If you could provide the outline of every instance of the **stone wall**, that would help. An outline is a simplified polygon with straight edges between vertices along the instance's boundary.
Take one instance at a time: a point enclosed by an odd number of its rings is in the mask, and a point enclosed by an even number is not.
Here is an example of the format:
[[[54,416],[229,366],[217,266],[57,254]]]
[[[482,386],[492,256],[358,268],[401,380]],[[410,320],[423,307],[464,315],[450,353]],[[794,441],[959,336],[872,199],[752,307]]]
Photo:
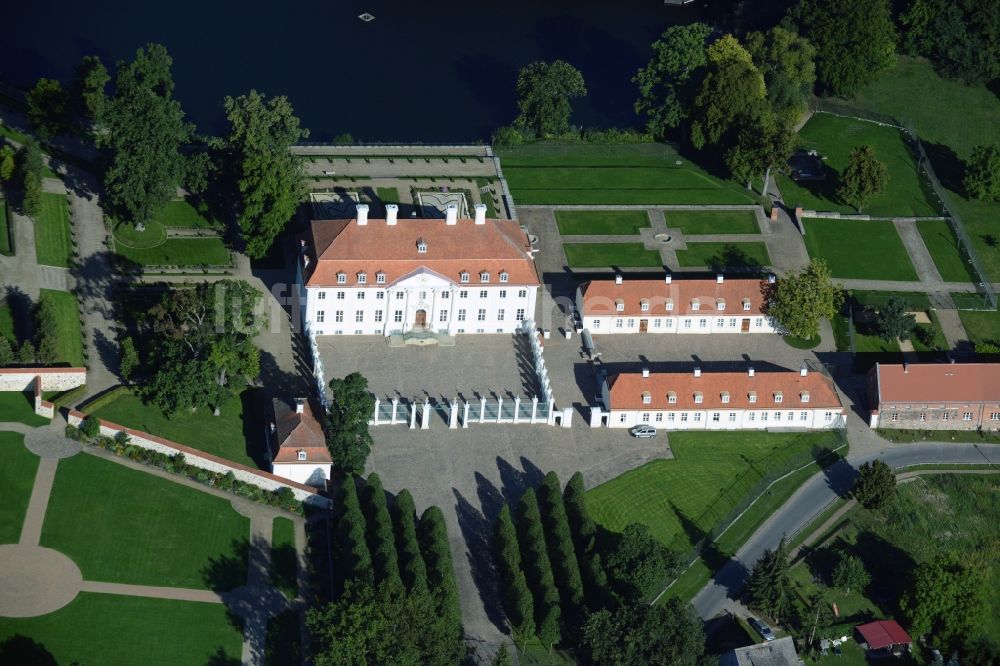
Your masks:
[[[0,391],[28,391],[34,389],[34,381],[36,377],[41,378],[41,391],[63,391],[72,389],[84,384],[86,379],[86,368],[5,368],[0,371]]]
[[[128,433],[130,443],[140,447],[169,455],[183,454],[187,463],[209,471],[223,473],[232,472],[236,479],[271,491],[286,487],[291,489],[296,499],[306,504],[329,509],[332,505],[329,499],[320,495],[314,488],[230,461],[153,435],[101,419],[100,433],[105,436],[113,437],[120,432]],[[70,409],[67,418],[69,424],[78,427],[88,415]]]

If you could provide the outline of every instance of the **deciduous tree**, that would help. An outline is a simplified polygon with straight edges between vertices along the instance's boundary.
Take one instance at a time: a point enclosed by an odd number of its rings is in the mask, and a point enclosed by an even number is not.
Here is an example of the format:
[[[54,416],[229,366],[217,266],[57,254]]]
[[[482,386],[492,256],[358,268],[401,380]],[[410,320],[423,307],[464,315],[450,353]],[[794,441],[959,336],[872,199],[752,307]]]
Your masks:
[[[766,310],[769,316],[774,319],[778,326],[788,334],[803,339],[809,339],[819,334],[819,322],[823,319],[830,319],[836,315],[843,303],[843,291],[833,283],[831,274],[825,262],[820,259],[813,259],[803,271],[787,273],[767,296]]]
[[[852,490],[854,497],[868,509],[880,509],[887,505],[895,498],[897,490],[895,474],[889,466],[881,460],[876,460],[862,464]]]
[[[976,0],[911,0],[899,17],[903,30],[903,43],[909,53],[930,58],[939,72],[946,76],[961,79],[969,84],[986,83],[1000,76],[1000,4],[993,2],[980,2]]]
[[[521,112],[514,124],[519,128],[532,131],[535,135],[542,137],[559,135],[568,131],[572,99],[586,95],[587,91],[582,74],[570,64],[560,60],[549,63],[538,61],[531,63],[520,70],[517,82],[518,105]]]
[[[691,142],[698,149],[711,145],[728,143],[736,129],[741,125],[760,125],[758,118],[767,110],[766,91],[763,77],[754,65],[749,54],[733,35],[726,35],[712,44],[706,51],[708,65],[707,72],[694,99],[691,112]]]
[[[180,149],[192,138],[193,126],[185,121],[180,105],[172,96],[174,87],[171,72],[172,60],[163,45],[151,44],[137,50],[134,62],[118,62],[114,93],[104,106],[98,119],[104,130],[96,135],[97,144],[112,151],[111,163],[105,171],[104,182],[108,198],[118,214],[134,224],[146,224],[160,208],[174,197],[185,173],[185,159]]]
[[[753,59],[754,64],[763,75],[771,108],[779,117],[783,126],[791,125],[807,107],[807,103],[816,79],[815,64],[816,50],[807,39],[792,31],[776,25],[766,32],[754,32],[746,35],[746,46]]]
[[[633,79],[639,90],[639,97],[634,105],[635,112],[646,117],[646,129],[658,139],[664,138],[672,128],[677,128],[688,115],[691,103],[707,62],[704,45],[713,30],[708,26],[698,22],[686,25],[669,27],[653,45],[654,55],[650,62],[637,73]]]
[[[842,184],[838,191],[838,195],[841,200],[853,206],[860,212],[862,208],[872,197],[884,193],[888,183],[889,177],[886,165],[877,159],[873,147],[869,145],[862,145],[852,150],[848,164],[841,176]]]
[[[132,337],[125,337],[122,341],[120,347],[119,373],[123,381],[129,382],[135,370],[140,364],[139,356]]]
[[[416,533],[416,517],[414,503],[411,493],[404,488],[396,497],[391,509],[392,516],[395,524],[397,537],[397,550],[401,577],[408,590],[427,590],[427,574]]]
[[[970,196],[983,201],[1000,201],[1000,145],[992,145],[975,147],[966,165],[966,172],[963,184],[967,192]]]
[[[332,465],[337,470],[346,473],[359,472],[363,469],[371,448],[372,440],[368,427],[368,421],[374,412],[375,400],[369,391],[367,381],[360,373],[354,372],[341,379],[333,379],[330,383],[331,391],[327,445],[333,459]]]
[[[845,552],[839,559],[832,573],[832,582],[837,587],[845,589],[848,593],[852,590],[860,592],[870,583],[871,577],[860,557]]]
[[[956,648],[962,644],[967,636],[974,635],[979,627],[985,607],[984,601],[983,574],[973,568],[956,553],[946,553],[920,565],[915,570],[910,590],[901,600],[901,606],[911,622],[911,633],[916,637],[932,633],[936,643]]]
[[[654,538],[645,524],[634,523],[625,527],[617,542],[605,557],[605,566],[614,586],[626,600],[635,601],[656,591],[656,588],[677,573],[680,564],[678,555]]]
[[[33,138],[29,138],[20,149],[20,172],[22,187],[22,208],[25,214],[35,219],[40,215],[42,206],[42,183],[44,164],[40,145]]]
[[[4,143],[0,148],[0,182],[5,182],[10,181],[14,174],[16,166],[16,153],[12,146]]]
[[[902,299],[893,297],[874,311],[873,323],[875,330],[881,338],[887,341],[898,340],[909,340],[916,324],[915,315],[909,311],[909,305]]]
[[[793,600],[794,596],[790,576],[790,565],[788,557],[786,540],[783,538],[775,550],[765,550],[752,569],[747,588],[748,595],[752,606],[779,621],[788,619],[793,609]]]
[[[591,614],[583,628],[580,651],[583,663],[604,666],[650,666],[666,664],[673,666],[693,666],[700,663],[704,649],[704,634],[701,621],[692,607],[672,597],[665,603],[657,605],[633,604],[626,605],[612,612],[605,610]]]
[[[896,31],[888,0],[801,0],[789,11],[787,27],[796,27],[799,34],[807,37],[816,49],[817,82],[824,93],[840,96],[848,96],[877,79],[880,74],[895,64]]]
[[[107,98],[106,87],[110,79],[108,71],[98,56],[92,55],[83,58],[76,71],[73,88],[77,106],[80,112],[90,119],[97,119],[103,110]]]
[[[745,183],[750,190],[753,178],[761,178],[762,185],[761,192],[765,192],[767,181],[772,170],[782,170],[786,167],[788,159],[795,149],[797,138],[788,125],[783,123],[778,116],[771,112],[766,112],[739,127],[734,144],[725,151],[724,159],[734,179]]]
[[[307,194],[301,158],[290,151],[291,146],[308,136],[308,130],[302,129],[287,98],[283,96],[266,98],[254,89],[249,94],[234,98],[226,96],[225,107],[231,129],[226,141],[226,148],[234,170],[238,192],[238,208],[237,219],[245,242],[247,254],[255,259],[266,255],[278,234],[283,230]]]
[[[28,120],[37,134],[43,139],[49,139],[65,130],[68,120],[68,108],[69,96],[57,79],[40,78],[33,89],[26,94],[27,112]]]

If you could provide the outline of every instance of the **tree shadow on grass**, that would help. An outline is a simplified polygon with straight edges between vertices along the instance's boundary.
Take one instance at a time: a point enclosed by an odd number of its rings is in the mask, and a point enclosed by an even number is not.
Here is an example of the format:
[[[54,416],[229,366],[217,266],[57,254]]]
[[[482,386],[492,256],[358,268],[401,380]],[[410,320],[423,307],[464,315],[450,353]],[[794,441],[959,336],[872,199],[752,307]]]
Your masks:
[[[850,548],[850,552],[860,558],[873,578],[867,589],[867,595],[879,608],[884,613],[890,616],[900,613],[900,600],[910,585],[917,563],[909,553],[893,544],[874,532],[864,531],[858,535],[856,541]]]
[[[245,444],[245,454],[251,459],[258,468],[265,470],[270,469],[271,460],[269,456],[264,427],[264,420],[262,416],[265,412],[260,404],[262,400],[257,389],[249,389],[242,392],[240,396],[242,411],[242,433]]]
[[[29,637],[19,634],[15,634],[0,642],[0,664],[40,666],[58,666],[57,660],[43,645]]]
[[[707,264],[712,271],[717,273],[732,272],[759,274],[764,272],[764,267],[760,261],[735,244],[728,244],[707,260]]]
[[[963,183],[966,168],[964,163],[951,147],[941,144],[924,142],[924,149],[938,178],[947,189],[960,194],[965,195]]]
[[[822,165],[823,178],[813,180],[798,180],[794,181],[798,186],[807,191],[814,197],[822,201],[827,201],[835,205],[844,205],[837,192],[841,184],[840,174],[825,162]],[[789,200],[785,201],[793,208],[804,203],[800,201]]]
[[[244,536],[232,540],[229,552],[211,558],[201,571],[202,579],[208,588],[216,592],[228,592],[246,584],[248,580],[248,571],[250,547],[250,540]],[[267,572],[264,572],[264,580],[267,580]]]
[[[223,647],[218,646],[206,662],[206,666],[240,666],[243,660],[239,657],[234,657],[227,654]]]
[[[13,324],[15,340],[13,342],[20,342],[34,337],[34,326],[33,305],[30,297],[17,286],[8,284],[5,291],[4,299],[10,308]]]

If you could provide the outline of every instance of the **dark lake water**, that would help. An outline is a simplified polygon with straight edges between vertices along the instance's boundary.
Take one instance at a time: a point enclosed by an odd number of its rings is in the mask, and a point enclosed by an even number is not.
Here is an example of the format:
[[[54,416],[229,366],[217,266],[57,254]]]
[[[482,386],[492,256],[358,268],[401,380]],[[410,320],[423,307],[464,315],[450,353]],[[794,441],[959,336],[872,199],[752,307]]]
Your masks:
[[[488,137],[494,127],[509,122],[516,114],[514,87],[517,69],[535,59],[565,59],[582,70],[589,89],[588,99],[576,103],[574,121],[585,126],[636,125],[631,106],[636,93],[629,79],[650,56],[650,44],[668,24],[693,20],[698,9],[664,6],[662,0],[576,1],[515,0],[502,2],[462,1],[337,0],[289,2],[193,0],[166,2],[133,1],[11,2],[5,9],[5,31],[0,43],[0,76],[18,85],[30,85],[41,75],[67,80],[82,55],[97,54],[109,65],[151,40],[165,44],[173,57],[176,94],[186,112],[202,131],[217,132],[224,128],[221,98],[256,88],[266,93],[287,95],[314,140],[327,140],[344,131],[363,141],[467,141]],[[356,17],[367,11],[377,18],[366,24]]]

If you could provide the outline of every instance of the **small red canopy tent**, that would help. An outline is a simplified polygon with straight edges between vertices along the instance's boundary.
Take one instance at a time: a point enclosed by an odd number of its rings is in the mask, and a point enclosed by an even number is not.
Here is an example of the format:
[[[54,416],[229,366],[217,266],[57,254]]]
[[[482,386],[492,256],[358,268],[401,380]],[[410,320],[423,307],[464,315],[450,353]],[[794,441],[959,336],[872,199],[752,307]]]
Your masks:
[[[912,644],[912,639],[895,620],[881,620],[858,626],[857,630],[872,651]]]

